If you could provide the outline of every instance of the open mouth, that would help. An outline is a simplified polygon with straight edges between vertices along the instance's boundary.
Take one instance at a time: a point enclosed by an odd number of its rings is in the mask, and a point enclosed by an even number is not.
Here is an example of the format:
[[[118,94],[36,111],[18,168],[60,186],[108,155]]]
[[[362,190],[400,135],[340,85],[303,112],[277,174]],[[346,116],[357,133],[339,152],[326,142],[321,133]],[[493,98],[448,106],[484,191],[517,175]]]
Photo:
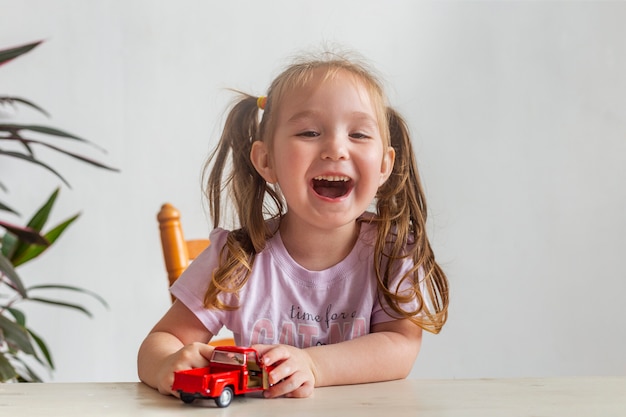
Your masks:
[[[312,183],[313,190],[319,195],[331,199],[339,198],[348,194],[352,187],[352,181],[349,177],[343,176],[320,176],[313,178]]]

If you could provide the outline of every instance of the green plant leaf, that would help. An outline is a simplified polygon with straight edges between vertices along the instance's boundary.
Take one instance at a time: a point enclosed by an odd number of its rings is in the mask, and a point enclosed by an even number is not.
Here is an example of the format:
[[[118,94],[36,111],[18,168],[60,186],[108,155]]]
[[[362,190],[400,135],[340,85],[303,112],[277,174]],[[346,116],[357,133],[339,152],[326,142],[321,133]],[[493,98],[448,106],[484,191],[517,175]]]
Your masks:
[[[0,131],[10,131],[18,132],[24,130],[70,139],[76,140],[93,146],[105,152],[104,149],[89,141],[85,139],[65,131],[59,129],[46,126],[36,125],[8,124],[0,124]]]
[[[18,374],[17,382],[44,382],[28,365],[22,358],[18,357],[14,357],[14,360],[20,364],[20,367],[16,369]]]
[[[20,361],[27,372],[28,377],[25,377],[24,374],[20,374],[21,378],[20,382],[40,383],[44,381],[23,361],[21,359]]]
[[[47,246],[51,243],[37,231],[31,228],[14,225],[0,220],[0,227],[2,227],[21,240],[33,244]],[[4,248],[4,242],[3,245]]]
[[[0,50],[0,65],[1,65],[19,56],[28,52],[36,47],[43,42],[42,40],[30,43],[21,46],[9,48],[9,49]]]
[[[58,172],[53,168],[30,155],[18,152],[10,151],[6,151],[0,150],[0,155],[4,155],[24,160],[38,165],[53,173],[56,176],[66,185],[71,188],[69,182]]]
[[[23,312],[14,308],[7,308],[7,310],[15,319],[17,324],[21,326],[25,327],[26,317]]]
[[[44,229],[49,231],[42,237],[48,239],[48,246],[54,243],[66,229],[78,216],[73,216],[49,230],[47,223],[59,191],[58,188],[24,227],[4,222],[0,223],[0,267],[3,288],[10,290],[0,292],[0,299],[5,305],[0,305],[0,380],[29,381],[41,381],[41,378],[28,366],[29,358],[33,357],[42,365],[53,369],[54,365],[48,347],[42,338],[26,326],[26,314],[12,306],[17,301],[33,301],[75,310],[92,317],[91,312],[86,308],[71,301],[51,299],[46,295],[39,297],[36,291],[61,290],[80,292],[93,297],[108,308],[105,300],[93,292],[67,285],[41,285],[25,288],[15,269],[17,265],[30,261],[44,251],[46,247],[36,244]],[[11,142],[15,149],[6,150],[0,149],[0,158],[4,156],[29,162],[50,172],[71,188],[68,182],[57,170],[36,156],[35,151],[43,147],[50,151],[66,155],[79,161],[97,167],[115,171],[119,171],[97,161],[73,152],[68,144],[87,144],[105,152],[105,150],[87,140],[61,129],[34,124],[5,124],[0,120],[0,144]],[[28,52],[42,42],[38,41],[12,48],[0,50],[0,65]],[[22,107],[28,107],[49,116],[45,110],[33,102],[24,98],[4,95],[0,97],[0,104],[7,103]],[[18,214],[8,205],[0,202],[0,211]],[[24,176],[24,187],[38,187],[30,178]],[[0,191],[7,189],[0,180]]]
[[[45,225],[47,221],[58,196],[60,189],[56,188],[44,204],[38,210],[28,222],[27,226],[37,231],[41,231]]]
[[[20,278],[17,274],[14,268],[9,259],[5,257],[1,252],[0,255],[0,271],[2,271],[12,284],[12,288],[14,288],[24,299],[27,295],[26,290]]]
[[[30,156],[34,158],[32,149],[32,145],[40,145],[97,167],[113,171],[120,171],[117,169],[106,165],[100,162],[95,160],[58,147],[47,142],[35,139],[30,139],[23,137],[20,133],[21,130],[26,130],[76,140],[95,147],[102,152],[107,153],[104,149],[84,139],[77,136],[58,129],[46,126],[30,125],[4,124],[0,124],[0,132],[5,131],[11,134],[7,137],[0,137],[0,139],[15,141],[19,142],[26,147]]]
[[[32,108],[49,117],[51,115],[45,110],[36,104],[28,100],[18,97],[4,96],[0,98],[0,104],[8,103],[9,104],[20,103],[27,106]]]
[[[29,221],[27,227],[39,232],[43,229],[48,219],[59,192],[59,188],[57,188],[48,199],[37,211]],[[16,259],[18,259],[28,250],[30,243],[18,240],[16,244],[7,251],[7,257],[14,263]]]
[[[0,210],[7,211],[17,215],[19,215],[19,213],[10,207],[5,204],[1,202],[0,203]]]
[[[90,158],[71,152],[50,144],[45,142],[35,140],[27,139],[21,140],[22,144],[26,145],[37,144],[54,150],[60,153],[71,157],[78,160],[100,168],[105,169],[112,171],[120,171],[116,168],[110,167],[102,163]]]
[[[7,358],[4,353],[0,352],[0,382],[4,382],[9,381],[15,379],[18,375],[15,369],[11,364]]]
[[[1,252],[6,258],[10,260],[12,254],[18,242],[18,237],[11,233],[5,233],[2,238],[1,242]]]
[[[32,345],[31,340],[27,331],[24,327],[10,320],[2,314],[0,314],[0,328],[4,336],[4,339],[11,349],[12,348],[17,349],[27,354],[36,356],[36,353]]]
[[[46,362],[44,363],[38,358],[39,362],[46,366],[47,366],[51,369],[54,369],[54,364],[49,350],[44,340],[30,329],[27,328],[27,330],[33,339],[44,356]]]
[[[73,303],[57,300],[53,300],[45,298],[37,297],[27,297],[28,300],[57,306],[64,307],[76,310],[81,312],[91,318],[93,317],[92,313],[88,310],[82,306]]]
[[[105,299],[96,293],[86,289],[74,286],[59,284],[43,284],[41,285],[36,285],[28,287],[27,291],[30,292],[44,289],[46,290],[50,289],[61,290],[65,290],[77,292],[82,293],[88,295],[92,297],[101,303],[104,307],[109,308],[108,304]]]
[[[43,236],[48,243],[48,245],[44,246],[37,244],[32,244],[26,247],[26,248],[19,256],[15,256],[12,260],[13,265],[16,267],[29,261],[38,256],[52,245],[56,241],[69,225],[73,223],[80,215],[77,214],[58,225],[46,233]]]
[[[25,326],[26,320],[25,314],[21,311],[10,306],[7,310],[15,319],[16,324],[24,328],[35,342],[41,353],[43,354],[45,361],[41,359],[38,355],[32,355],[36,360],[43,365],[51,369],[55,369],[50,352],[46,344],[42,338],[32,330]],[[32,379],[39,380],[39,377],[23,362],[21,362],[22,366],[27,370],[28,379]],[[18,371],[23,378],[25,376]]]

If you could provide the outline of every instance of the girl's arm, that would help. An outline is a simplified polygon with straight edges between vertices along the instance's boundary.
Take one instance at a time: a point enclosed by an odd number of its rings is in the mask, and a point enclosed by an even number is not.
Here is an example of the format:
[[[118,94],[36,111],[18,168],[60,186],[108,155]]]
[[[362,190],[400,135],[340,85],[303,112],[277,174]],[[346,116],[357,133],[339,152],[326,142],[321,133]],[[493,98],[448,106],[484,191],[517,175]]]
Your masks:
[[[213,336],[189,309],[177,300],[165,315],[155,326],[144,340],[139,350],[138,357],[138,375],[143,382],[156,389],[163,394],[175,394],[171,390],[175,371],[206,366],[214,348],[206,344]]]
[[[266,391],[266,396],[273,397],[284,395],[295,397],[306,397],[312,394],[314,387],[363,383],[405,378],[410,372],[421,346],[422,329],[406,319],[373,325],[371,333],[355,339],[335,344],[299,349],[284,345],[255,345],[267,365],[279,364],[270,374],[270,383],[276,384]]]

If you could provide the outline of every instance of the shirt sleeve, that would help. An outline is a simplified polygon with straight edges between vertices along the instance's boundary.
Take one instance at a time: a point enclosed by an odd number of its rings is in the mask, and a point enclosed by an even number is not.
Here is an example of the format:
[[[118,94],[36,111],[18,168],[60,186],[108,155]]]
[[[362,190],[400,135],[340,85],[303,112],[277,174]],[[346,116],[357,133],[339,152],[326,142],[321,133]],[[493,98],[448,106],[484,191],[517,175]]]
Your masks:
[[[204,296],[210,282],[213,271],[218,266],[220,252],[226,241],[228,231],[218,228],[212,231],[210,235],[210,244],[188,267],[174,283],[170,288],[170,292],[176,299],[184,304],[203,324],[213,335],[217,334],[223,325],[223,311],[219,310],[209,310],[204,307]]]
[[[401,282],[402,276],[412,268],[414,261],[410,258],[406,258],[400,262],[398,270],[390,282],[389,289],[393,292],[397,290],[399,294],[404,294],[409,295],[414,291],[413,286],[413,282],[409,280],[405,280]],[[395,311],[391,308],[379,289],[377,295],[372,311],[371,325],[401,319]],[[406,311],[416,311],[419,305],[417,298],[413,298],[410,302],[400,304],[401,308]],[[420,283],[423,281],[423,271],[421,267],[418,271],[418,279]]]

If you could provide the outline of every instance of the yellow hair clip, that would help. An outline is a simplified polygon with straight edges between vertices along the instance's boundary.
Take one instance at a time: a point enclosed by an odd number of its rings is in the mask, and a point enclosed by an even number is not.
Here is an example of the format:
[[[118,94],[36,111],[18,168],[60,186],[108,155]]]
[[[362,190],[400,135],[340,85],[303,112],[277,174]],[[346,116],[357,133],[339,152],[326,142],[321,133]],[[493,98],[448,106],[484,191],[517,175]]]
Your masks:
[[[266,104],[267,98],[266,96],[259,96],[257,99],[257,105],[259,109],[264,110]]]

